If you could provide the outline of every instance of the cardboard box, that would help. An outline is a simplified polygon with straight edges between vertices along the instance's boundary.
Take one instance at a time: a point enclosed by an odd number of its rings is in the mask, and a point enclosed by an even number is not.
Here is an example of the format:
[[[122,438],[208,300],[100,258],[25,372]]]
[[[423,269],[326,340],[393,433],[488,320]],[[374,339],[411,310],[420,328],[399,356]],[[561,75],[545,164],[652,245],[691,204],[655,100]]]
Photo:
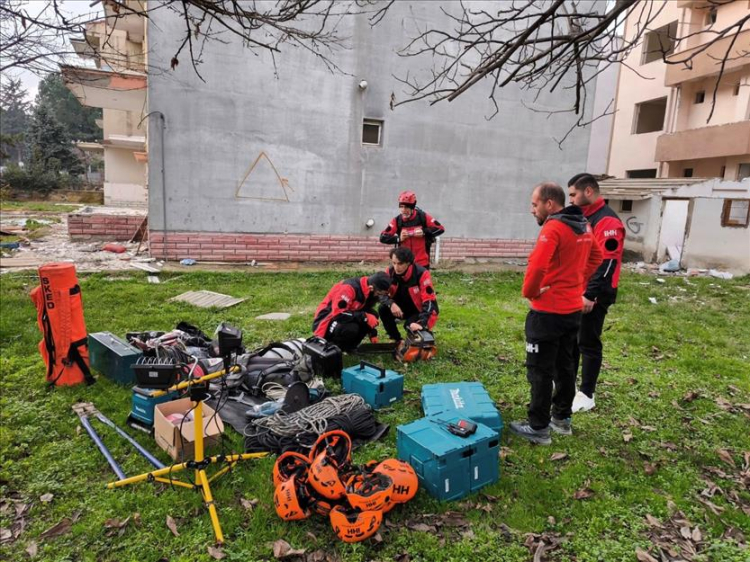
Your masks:
[[[177,412],[184,414],[191,410],[193,404],[189,398],[180,399],[156,405],[154,413],[154,434],[157,444],[169,454],[175,460],[185,461],[194,459],[195,443],[195,425],[193,421],[182,423],[182,436],[180,436],[180,427],[173,424],[166,417]],[[219,443],[220,437],[224,430],[223,422],[215,411],[204,403],[202,407],[203,411],[204,450],[213,445]]]

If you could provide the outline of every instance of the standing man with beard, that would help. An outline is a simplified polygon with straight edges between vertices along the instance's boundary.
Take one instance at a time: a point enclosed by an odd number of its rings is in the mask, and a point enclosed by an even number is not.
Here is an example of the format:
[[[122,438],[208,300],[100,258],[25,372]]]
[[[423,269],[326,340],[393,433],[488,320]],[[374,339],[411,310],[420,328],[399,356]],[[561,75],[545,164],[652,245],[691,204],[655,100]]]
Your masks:
[[[439,312],[437,300],[429,271],[413,262],[415,257],[408,248],[400,247],[391,250],[390,255],[391,264],[386,271],[390,278],[392,283],[387,297],[381,300],[379,311],[380,318],[386,331],[391,339],[395,341],[398,349],[403,339],[397,325],[397,319],[403,320],[405,328],[412,331],[431,330],[437,321]]]
[[[565,207],[565,192],[558,184],[547,182],[537,186],[532,193],[531,211],[541,228],[535,247],[530,256],[521,294],[531,302],[525,325],[527,379],[532,387],[527,420],[509,423],[510,432],[531,442],[546,445],[551,444],[550,429],[560,434],[572,435],[570,418],[576,379],[574,351],[581,320],[582,301],[581,296],[588,278],[602,262],[602,254],[593,237],[592,231],[580,208],[575,206]]]
[[[404,191],[399,196],[399,215],[393,218],[380,236],[380,242],[384,244],[392,244],[410,249],[414,256],[415,263],[427,269],[430,267],[430,250],[435,238],[444,233],[444,226],[430,215],[416,206],[417,201],[416,194],[410,191]]]
[[[568,191],[571,204],[580,207],[591,225],[595,238],[602,250],[604,261],[588,281],[583,297],[583,312],[575,356],[576,374],[581,361],[581,385],[575,396],[572,409],[573,413],[589,411],[595,407],[594,395],[602,363],[602,345],[601,338],[604,321],[610,306],[615,303],[622,260],[625,234],[624,225],[614,211],[607,205],[601,196],[598,183],[592,175],[581,172],[568,181]]]

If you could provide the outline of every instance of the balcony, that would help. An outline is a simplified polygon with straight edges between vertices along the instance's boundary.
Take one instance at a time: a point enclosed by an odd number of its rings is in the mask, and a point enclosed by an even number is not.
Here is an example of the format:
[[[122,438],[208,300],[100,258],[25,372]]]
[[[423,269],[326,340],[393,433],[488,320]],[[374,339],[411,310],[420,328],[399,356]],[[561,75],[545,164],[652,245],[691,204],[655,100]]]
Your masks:
[[[734,156],[750,154],[750,121],[743,121],[721,125],[704,127],[658,136],[655,155],[655,161],[663,162]]]
[[[689,8],[693,9],[719,6],[722,4],[727,4],[732,2],[735,0],[677,0],[677,8]]]
[[[147,79],[145,74],[134,72],[117,72],[70,66],[61,66],[61,71],[64,83],[78,99],[85,106],[128,111],[142,112],[145,106],[146,96]]]
[[[671,87],[682,83],[707,77],[718,74],[720,70],[722,60],[726,55],[734,36],[725,37],[709,46],[701,45],[679,51],[667,57],[667,63],[665,77],[665,85]],[[730,53],[728,54],[725,66],[724,73],[728,73],[750,64],[750,59],[745,55],[750,49],[750,30],[745,30],[738,35]]]

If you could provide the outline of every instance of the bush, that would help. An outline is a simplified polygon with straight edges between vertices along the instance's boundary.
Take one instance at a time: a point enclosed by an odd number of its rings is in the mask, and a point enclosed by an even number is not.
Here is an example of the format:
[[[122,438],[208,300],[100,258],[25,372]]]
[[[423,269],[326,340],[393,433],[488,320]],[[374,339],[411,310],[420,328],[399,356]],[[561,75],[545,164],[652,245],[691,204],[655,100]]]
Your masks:
[[[3,189],[7,187],[14,191],[24,193],[33,191],[47,194],[54,190],[61,189],[77,189],[81,187],[82,182],[79,178],[63,174],[57,174],[52,171],[43,172],[34,170],[28,171],[16,165],[9,165],[3,173],[2,178]]]

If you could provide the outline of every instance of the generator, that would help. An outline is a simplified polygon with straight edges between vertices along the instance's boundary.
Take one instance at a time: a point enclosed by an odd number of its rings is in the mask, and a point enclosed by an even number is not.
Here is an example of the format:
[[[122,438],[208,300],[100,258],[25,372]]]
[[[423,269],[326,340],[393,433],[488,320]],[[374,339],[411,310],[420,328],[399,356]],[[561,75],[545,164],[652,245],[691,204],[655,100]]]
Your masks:
[[[135,374],[131,367],[137,360],[143,356],[143,352],[110,332],[96,332],[88,335],[88,342],[90,366],[101,373],[107,378],[121,385],[133,385],[136,381]]]
[[[482,383],[476,382],[456,382],[424,385],[421,392],[421,403],[425,416],[458,415],[484,425],[501,435],[503,424],[501,415]]]
[[[467,422],[465,418],[454,414],[443,416],[430,416],[397,427],[397,457],[411,465],[417,474],[420,486],[436,499],[443,501],[458,500],[498,480],[500,475],[499,460],[499,436],[497,432],[480,423]]]
[[[360,361],[359,366],[352,366],[342,371],[342,384],[344,392],[358,394],[363,397],[366,403],[376,410],[390,405],[403,398],[404,376],[394,371],[385,369],[368,362]]]

